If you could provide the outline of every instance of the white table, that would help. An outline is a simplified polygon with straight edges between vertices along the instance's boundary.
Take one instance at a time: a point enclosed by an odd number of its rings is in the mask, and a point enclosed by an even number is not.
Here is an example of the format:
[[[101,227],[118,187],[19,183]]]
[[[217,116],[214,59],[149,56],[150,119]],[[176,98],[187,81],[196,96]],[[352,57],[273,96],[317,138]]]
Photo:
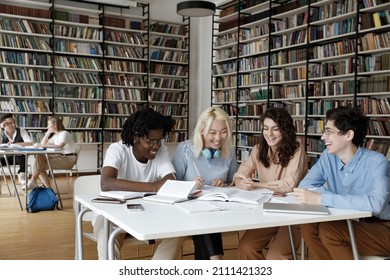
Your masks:
[[[81,220],[83,213],[79,211],[81,205],[104,217],[107,221],[105,224],[106,235],[110,234],[108,245],[110,257],[112,259],[113,247],[113,238],[123,230],[139,240],[150,240],[220,232],[226,232],[270,227],[296,225],[309,223],[335,221],[336,220],[347,220],[355,259],[358,259],[358,255],[350,219],[362,218],[371,216],[371,211],[358,211],[330,208],[331,215],[317,215],[273,213],[263,212],[261,205],[257,209],[247,210],[237,210],[210,212],[194,213],[187,213],[173,205],[161,203],[148,202],[141,199],[133,200],[128,203],[142,203],[146,211],[130,212],[126,209],[126,204],[116,204],[96,203],[90,202],[97,195],[87,194],[75,196],[75,201],[78,205],[76,209],[76,258],[82,258],[82,229]],[[111,233],[108,232],[108,222],[115,224],[120,228]]]
[[[25,195],[25,202],[27,208],[28,198],[28,191],[27,186],[28,182],[27,177],[28,179],[28,156],[33,155],[45,155],[46,159],[48,163],[50,173],[53,179],[60,205],[61,209],[63,206],[58,186],[54,176],[53,170],[49,159],[49,155],[54,154],[62,154],[63,150],[41,150],[24,148],[22,149],[1,149],[0,155],[3,155],[10,173],[13,174],[10,167],[8,163],[7,156],[26,156],[25,167],[26,172]],[[17,190],[15,181],[13,176],[11,176],[11,180],[22,211],[23,207]]]

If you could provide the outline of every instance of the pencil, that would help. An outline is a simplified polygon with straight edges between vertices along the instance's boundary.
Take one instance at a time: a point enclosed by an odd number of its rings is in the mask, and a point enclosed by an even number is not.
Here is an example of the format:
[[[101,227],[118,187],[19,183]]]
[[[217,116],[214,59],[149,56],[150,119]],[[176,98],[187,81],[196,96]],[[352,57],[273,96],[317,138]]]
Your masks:
[[[197,167],[194,161],[193,160],[193,164],[196,172],[199,177],[201,177],[201,176]]]

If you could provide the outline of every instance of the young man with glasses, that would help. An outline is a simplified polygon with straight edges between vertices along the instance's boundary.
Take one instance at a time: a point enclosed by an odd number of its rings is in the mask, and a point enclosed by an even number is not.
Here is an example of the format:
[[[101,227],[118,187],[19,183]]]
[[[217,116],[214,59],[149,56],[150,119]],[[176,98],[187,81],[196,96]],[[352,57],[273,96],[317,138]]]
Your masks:
[[[360,255],[390,256],[390,240],[389,161],[380,153],[360,147],[366,135],[368,126],[368,118],[357,108],[338,107],[327,112],[325,130],[321,138],[325,143],[326,148],[318,161],[300,183],[298,188],[293,191],[300,202],[308,204],[322,204],[329,207],[367,211],[372,211],[373,217],[359,221],[353,221],[353,225],[358,251]],[[346,221],[329,222],[301,225],[301,233],[307,245],[310,259],[353,259],[351,244]]]
[[[148,192],[157,192],[167,179],[175,179],[175,170],[171,162],[167,147],[163,144],[165,137],[172,129],[175,122],[171,116],[164,116],[150,108],[146,108],[132,114],[125,122],[121,134],[121,141],[111,144],[107,150],[105,157],[101,174],[101,187],[102,191],[125,191]],[[162,240],[155,253],[152,259],[175,259],[180,249],[183,238],[170,238]],[[101,216],[97,216],[94,220],[94,231],[98,241],[98,252],[100,260],[103,253],[103,238],[104,234],[103,225],[103,220]],[[115,242],[116,259],[120,258],[119,250],[123,243],[124,235],[120,235]]]
[[[33,144],[31,139],[29,135],[25,129],[16,127],[16,124],[12,114],[8,113],[0,117],[0,125],[1,129],[0,134],[1,135],[0,140],[2,144],[17,144],[21,146],[30,146]],[[26,158],[25,156],[15,156],[15,163],[19,165],[19,169],[17,173],[18,173],[19,182],[23,187],[26,182],[26,172],[25,168]],[[14,164],[13,160],[14,156],[7,157],[8,164]],[[1,164],[4,166],[6,163],[4,158],[1,158]]]

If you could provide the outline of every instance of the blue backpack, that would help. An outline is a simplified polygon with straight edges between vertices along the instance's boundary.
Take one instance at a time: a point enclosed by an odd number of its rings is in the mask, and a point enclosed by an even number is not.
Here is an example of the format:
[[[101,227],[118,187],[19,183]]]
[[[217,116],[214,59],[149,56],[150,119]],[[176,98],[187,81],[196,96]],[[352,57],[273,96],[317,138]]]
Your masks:
[[[42,186],[43,187],[37,187],[33,189],[30,193],[28,197],[27,210],[30,213],[42,211],[55,210],[53,209],[57,206],[58,209],[58,199],[54,192],[51,188],[46,188]]]

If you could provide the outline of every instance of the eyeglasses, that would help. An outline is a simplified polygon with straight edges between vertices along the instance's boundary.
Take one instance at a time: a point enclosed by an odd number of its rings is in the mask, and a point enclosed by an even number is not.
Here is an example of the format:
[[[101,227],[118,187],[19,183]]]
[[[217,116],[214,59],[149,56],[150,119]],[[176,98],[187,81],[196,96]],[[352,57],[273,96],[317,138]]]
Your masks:
[[[165,143],[165,139],[154,139],[142,138],[148,143],[149,147],[151,147],[156,144],[158,144],[160,146]]]
[[[327,128],[327,129],[321,131],[322,136],[324,134],[327,136],[329,136],[333,134],[338,134],[342,132],[340,131],[338,131]]]

